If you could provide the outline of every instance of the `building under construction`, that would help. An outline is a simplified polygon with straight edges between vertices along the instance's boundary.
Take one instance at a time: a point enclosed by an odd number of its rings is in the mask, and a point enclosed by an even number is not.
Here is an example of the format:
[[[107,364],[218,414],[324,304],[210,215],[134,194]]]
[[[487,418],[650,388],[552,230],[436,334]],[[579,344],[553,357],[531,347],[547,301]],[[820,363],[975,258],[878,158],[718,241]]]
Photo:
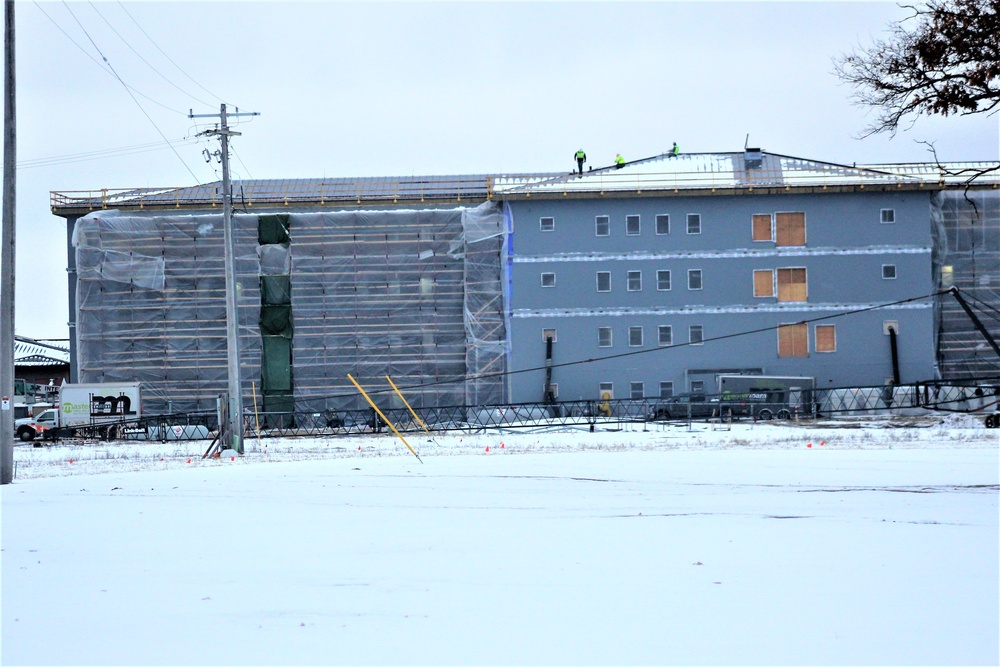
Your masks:
[[[735,372],[811,376],[822,387],[997,377],[1000,363],[951,296],[928,296],[954,284],[981,310],[985,327],[1000,338],[1000,193],[996,171],[967,186],[939,165],[843,166],[749,150],[737,153],[664,155],[585,173],[234,182],[233,196],[240,357],[244,402],[274,416],[362,407],[348,372],[365,388],[384,389],[390,376],[416,408],[588,398],[617,391],[621,398],[710,390],[712,374]],[[225,281],[220,184],[196,187],[52,193],[52,211],[68,221],[72,374],[77,382],[143,381],[151,412],[209,410],[227,387]],[[900,355],[890,361],[885,341],[889,330],[900,339]],[[642,352],[631,361],[617,361],[622,352]],[[754,338],[735,335],[761,329]]]

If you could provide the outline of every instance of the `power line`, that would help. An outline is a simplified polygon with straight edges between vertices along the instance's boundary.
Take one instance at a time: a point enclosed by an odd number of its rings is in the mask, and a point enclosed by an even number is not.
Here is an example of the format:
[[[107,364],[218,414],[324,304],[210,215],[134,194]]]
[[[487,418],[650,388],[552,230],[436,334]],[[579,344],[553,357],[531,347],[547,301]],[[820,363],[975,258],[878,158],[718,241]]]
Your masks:
[[[78,43],[40,6],[38,2],[34,2],[35,5],[64,36],[72,43],[101,69],[112,76],[117,76],[110,70],[110,66],[106,67],[90,54]],[[179,111],[168,106],[148,96],[127,84],[123,84],[129,90],[150,102],[157,105],[170,112],[185,115],[183,111]]]
[[[222,98],[208,90],[193,78],[174,61],[170,57],[150,36],[127,10],[119,0],[118,5],[133,22],[136,26],[157,49],[172,64],[193,83],[211,96],[217,100],[222,101]]]
[[[698,343],[687,342],[674,345],[649,348],[600,357],[583,359],[523,369],[480,374],[451,380],[439,380],[434,382],[398,387],[401,389],[414,390],[443,385],[462,383],[467,381],[510,376],[526,373],[593,363],[646,354],[679,350]],[[716,342],[729,339],[774,331],[782,327],[807,324],[854,315],[909,303],[948,294],[948,289],[924,295],[813,318],[727,334],[703,339],[700,344]],[[352,393],[331,395],[323,398],[344,398],[356,396]],[[391,389],[369,390],[369,394],[391,393]]]
[[[114,27],[92,2],[87,2],[91,7],[101,18],[108,26],[138,58],[165,81],[179,91],[203,105],[210,106],[210,104],[201,100],[190,93],[181,88],[163,74],[145,59]]]
[[[173,140],[166,143],[162,142],[156,142],[139,145],[56,156],[23,160],[17,164],[17,169],[29,169],[76,162],[81,162],[163,150],[170,147],[170,145],[198,143],[198,139],[191,137]]]
[[[65,0],[63,0],[63,4],[77,23],[114,75],[126,90],[137,106],[142,112],[160,135],[168,145],[169,141],[164,134],[134,96],[129,88],[117,73],[86,30],[66,4]],[[197,184],[198,178],[186,163],[174,147],[171,144],[171,149]]]

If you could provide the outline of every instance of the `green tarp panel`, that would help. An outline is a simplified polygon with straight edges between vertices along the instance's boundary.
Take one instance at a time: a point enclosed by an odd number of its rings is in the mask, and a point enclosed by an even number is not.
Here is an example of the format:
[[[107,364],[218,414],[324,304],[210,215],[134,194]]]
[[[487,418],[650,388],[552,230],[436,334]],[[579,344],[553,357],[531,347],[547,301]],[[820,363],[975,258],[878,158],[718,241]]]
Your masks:
[[[294,396],[290,393],[281,393],[283,394],[265,395],[262,400],[263,404],[263,410],[266,414],[263,419],[265,427],[272,428],[287,428],[295,426],[294,421]]]
[[[262,387],[262,393],[266,396],[273,393],[288,392],[292,391],[291,339],[280,336],[262,335],[261,381]]]
[[[261,334],[266,335],[280,336],[291,339],[293,334],[292,319],[292,313],[290,305],[261,305],[260,324]]]
[[[262,305],[282,305],[291,303],[291,297],[290,276],[286,275],[280,275],[276,276],[260,276]]]
[[[286,244],[290,241],[288,232],[289,226],[289,214],[276,214],[274,215],[264,215],[258,216],[258,241],[260,245],[277,244]]]

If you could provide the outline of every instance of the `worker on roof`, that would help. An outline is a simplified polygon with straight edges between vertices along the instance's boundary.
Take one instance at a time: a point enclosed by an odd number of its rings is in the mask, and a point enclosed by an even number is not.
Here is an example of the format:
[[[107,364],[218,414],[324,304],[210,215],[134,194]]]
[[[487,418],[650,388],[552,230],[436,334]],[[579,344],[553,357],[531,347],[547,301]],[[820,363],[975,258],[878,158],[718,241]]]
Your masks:
[[[621,168],[623,167],[625,163],[625,159],[622,157],[620,153],[616,154],[615,163],[615,167],[617,168]]]
[[[585,151],[581,147],[575,154],[575,158],[577,162],[579,175],[582,175],[583,171],[583,165],[586,160],[586,155]]]
[[[668,155],[672,158],[678,156],[679,154],[679,150],[678,143],[674,142],[671,150]]]

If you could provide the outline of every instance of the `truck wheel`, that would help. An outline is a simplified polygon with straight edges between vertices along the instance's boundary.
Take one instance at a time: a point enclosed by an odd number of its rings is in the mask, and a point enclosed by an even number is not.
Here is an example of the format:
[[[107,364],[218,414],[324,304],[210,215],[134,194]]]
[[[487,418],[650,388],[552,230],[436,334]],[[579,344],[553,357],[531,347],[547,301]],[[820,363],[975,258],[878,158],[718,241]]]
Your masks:
[[[28,442],[34,439],[36,434],[33,428],[27,427],[22,427],[17,433],[19,439],[23,442]]]
[[[993,415],[988,415],[985,420],[985,428],[1000,428],[1000,414],[995,414]]]
[[[791,419],[791,413],[787,409],[783,409],[778,411],[776,418],[779,420],[787,420]]]
[[[761,409],[757,415],[757,419],[764,421],[772,419],[773,415],[769,409]]]

